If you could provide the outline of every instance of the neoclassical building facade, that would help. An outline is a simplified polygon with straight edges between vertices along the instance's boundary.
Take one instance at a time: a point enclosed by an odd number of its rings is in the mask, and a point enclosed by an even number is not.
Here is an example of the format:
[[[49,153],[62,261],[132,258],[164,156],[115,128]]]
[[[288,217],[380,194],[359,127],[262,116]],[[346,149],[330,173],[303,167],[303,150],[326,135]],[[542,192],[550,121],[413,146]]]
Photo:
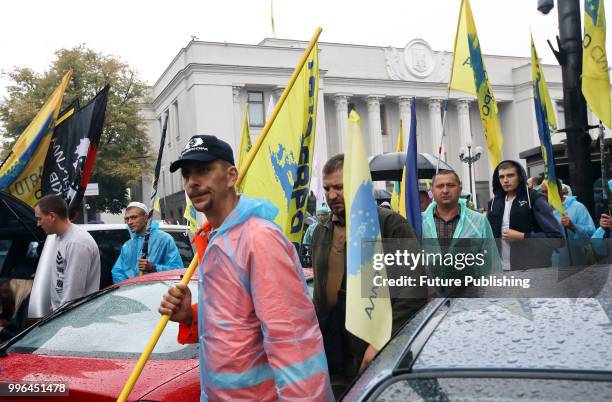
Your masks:
[[[480,205],[489,200],[492,169],[488,157],[476,100],[469,95],[447,91],[453,53],[434,50],[422,39],[413,39],[403,48],[382,47],[320,42],[319,47],[320,77],[315,151],[321,161],[345,149],[349,110],[354,109],[360,114],[368,154],[374,155],[395,150],[401,119],[404,127],[404,145],[407,141],[410,122],[411,103],[416,101],[418,151],[436,155],[441,142],[443,159],[457,170],[468,190],[468,166],[459,159],[459,149],[468,145],[485,149],[481,158],[475,165],[473,183]],[[303,41],[276,39],[266,39],[256,45],[192,41],[178,53],[150,90],[149,103],[143,104],[141,108],[155,151],[159,144],[162,116],[167,112],[170,117],[166,140],[160,190],[167,216],[181,218],[184,205],[181,174],[168,172],[169,163],[177,157],[192,134],[213,134],[225,140],[238,151],[244,116],[245,105],[249,105],[250,133],[255,141],[268,115],[278,99],[306,45]],[[498,105],[504,140],[503,155],[505,159],[519,159],[519,153],[539,145],[533,102],[530,58],[486,55],[484,60]],[[563,117],[561,71],[559,66],[543,65],[551,96],[557,106],[558,126],[564,127]],[[134,189],[133,198],[148,199],[150,192],[150,177]],[[553,144],[564,140],[565,134],[555,134]],[[446,113],[444,109],[446,98],[448,102]]]

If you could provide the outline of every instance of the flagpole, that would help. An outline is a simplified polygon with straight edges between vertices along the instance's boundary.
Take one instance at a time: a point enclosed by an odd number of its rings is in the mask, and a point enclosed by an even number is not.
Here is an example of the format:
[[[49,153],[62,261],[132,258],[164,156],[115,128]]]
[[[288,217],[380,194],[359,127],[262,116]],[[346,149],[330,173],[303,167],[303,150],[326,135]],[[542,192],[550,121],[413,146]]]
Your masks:
[[[607,181],[607,159],[605,155],[605,134],[602,122],[600,119],[598,128],[599,128],[600,154],[601,171],[602,191],[602,197],[607,203],[607,210],[604,204],[604,209],[606,210],[608,215],[611,215],[611,211],[610,204],[612,201],[609,187]],[[606,230],[604,237],[607,238],[610,236],[610,231]]]
[[[439,171],[440,164],[444,135],[445,137],[445,129],[447,117],[448,110],[448,106],[450,94],[450,87],[449,87],[445,101],[445,104],[442,125],[442,133],[438,149],[438,157],[436,169],[436,175]]]
[[[142,249],[141,259],[147,259],[148,253],[148,245],[150,236],[155,204],[155,200],[157,196],[157,192],[162,160],[169,117],[168,113],[164,122],[160,142],[160,146],[154,172],[154,177],[150,200],[145,232]],[[139,270],[139,276],[143,276],[143,271]]]
[[[235,187],[239,188],[244,176],[272,125],[297,78],[315,44],[323,29],[318,27],[297,66],[294,71],[273,112],[262,130],[256,143],[248,156],[244,166],[240,171]],[[170,315],[163,315],[155,329],[130,375],[119,396],[116,402],[125,402],[131,392],[155,346],[157,343],[170,318]],[[181,283],[187,286],[198,264],[198,256],[196,252],[189,266],[183,275]]]

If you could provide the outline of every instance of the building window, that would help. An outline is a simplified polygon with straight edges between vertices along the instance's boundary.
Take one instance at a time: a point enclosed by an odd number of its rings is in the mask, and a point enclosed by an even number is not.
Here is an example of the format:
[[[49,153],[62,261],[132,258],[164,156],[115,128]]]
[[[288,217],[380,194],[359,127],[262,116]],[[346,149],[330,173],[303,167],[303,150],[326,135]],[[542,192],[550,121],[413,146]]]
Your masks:
[[[263,127],[265,122],[265,116],[263,96],[263,91],[248,91],[247,94],[249,121],[249,126]]]
[[[565,125],[565,119],[564,106],[563,101],[558,101],[556,102],[557,110],[557,129],[562,129],[566,128]]]
[[[356,110],[355,104],[351,102],[349,102],[348,105],[347,109],[348,111],[349,116],[351,112],[351,111]]]
[[[173,118],[172,127],[173,132],[175,135],[177,140],[180,140],[180,135],[179,118],[178,101],[174,101],[172,105]]]
[[[386,110],[386,105],[381,103],[380,106],[380,113],[381,131],[382,135],[387,135],[388,133],[388,129],[386,115],[387,115]]]

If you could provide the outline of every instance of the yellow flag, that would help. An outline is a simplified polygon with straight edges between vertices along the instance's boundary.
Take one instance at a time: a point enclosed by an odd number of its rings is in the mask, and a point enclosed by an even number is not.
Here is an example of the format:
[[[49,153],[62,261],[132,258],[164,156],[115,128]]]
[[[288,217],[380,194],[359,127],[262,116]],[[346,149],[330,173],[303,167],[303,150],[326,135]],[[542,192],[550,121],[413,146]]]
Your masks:
[[[252,147],[252,145],[249,128],[248,111],[248,102],[245,106],[245,113],[240,145],[239,161],[238,168],[240,169],[249,152]]]
[[[489,158],[493,166],[497,166],[502,158],[503,137],[498,116],[498,110],[488,78],[481,52],[480,45],[470,6],[469,0],[462,0],[455,44],[453,67],[449,88],[475,95],[477,98],[479,110],[489,153]],[[466,72],[471,69],[473,87],[469,85]]]
[[[307,61],[299,73],[295,83],[282,106],[245,175],[241,185],[242,193],[255,198],[266,198],[280,210],[275,221],[283,230],[286,237],[295,244],[300,244],[305,217],[305,210],[309,193],[312,158],[314,147],[319,75],[318,62],[318,46],[315,45],[309,55]]]
[[[195,233],[198,227],[197,222],[196,215],[196,211],[191,201],[185,192],[186,202],[186,206],[183,217],[185,218],[188,224],[189,228],[192,233]]]
[[[564,209],[557,184],[556,169],[551,138],[551,132],[556,129],[556,120],[552,104],[543,72],[532,37],[531,40],[532,74],[535,112],[545,169],[548,179],[548,201],[550,205],[562,214],[564,214]]]
[[[375,270],[373,266],[373,254],[382,252],[380,227],[376,202],[373,195],[373,187],[364,144],[359,115],[354,110],[350,112],[343,176],[346,217],[346,261],[347,266],[346,329],[353,334],[379,350],[387,343],[391,336],[392,322],[392,313],[389,290],[386,286],[377,286],[378,282],[374,278],[385,279],[385,269]],[[362,283],[368,291],[367,295],[362,295]]]
[[[59,85],[54,91],[37,114],[14,144],[10,155],[0,170],[0,189],[7,189],[10,194],[33,207],[42,196],[41,188],[43,168],[55,124],[59,114],[65,90],[72,75],[71,69],[65,75]]]
[[[159,195],[156,195],[155,200],[154,198],[153,210],[158,212],[161,214],[160,204],[159,199]],[[151,185],[153,189],[155,178],[156,177],[152,177],[151,184]]]
[[[455,39],[453,55],[453,62],[449,87],[451,89],[477,96],[476,88],[474,84],[474,76],[471,65],[467,31],[466,10],[462,1],[461,5]]]
[[[606,24],[604,6],[604,1],[600,0],[585,0],[583,54],[582,89],[583,94],[592,112],[608,127],[612,129],[610,85],[606,47]]]
[[[399,206],[401,181],[394,182],[394,187],[390,204],[393,211],[399,211]],[[402,121],[400,118],[400,126],[397,144],[396,148],[396,152],[407,152],[404,148],[403,141],[403,128]]]

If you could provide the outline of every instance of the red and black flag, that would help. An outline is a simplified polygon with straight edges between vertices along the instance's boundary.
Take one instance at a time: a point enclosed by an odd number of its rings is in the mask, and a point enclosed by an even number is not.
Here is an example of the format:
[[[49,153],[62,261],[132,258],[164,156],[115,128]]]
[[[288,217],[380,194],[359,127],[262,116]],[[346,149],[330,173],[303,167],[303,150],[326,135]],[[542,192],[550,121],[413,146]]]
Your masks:
[[[103,128],[106,112],[106,107],[110,85],[106,85],[87,105],[75,111],[72,115],[68,117],[55,128],[43,170],[42,194],[57,194],[62,196],[69,206],[71,219],[75,218],[74,214],[78,211],[93,168]]]

